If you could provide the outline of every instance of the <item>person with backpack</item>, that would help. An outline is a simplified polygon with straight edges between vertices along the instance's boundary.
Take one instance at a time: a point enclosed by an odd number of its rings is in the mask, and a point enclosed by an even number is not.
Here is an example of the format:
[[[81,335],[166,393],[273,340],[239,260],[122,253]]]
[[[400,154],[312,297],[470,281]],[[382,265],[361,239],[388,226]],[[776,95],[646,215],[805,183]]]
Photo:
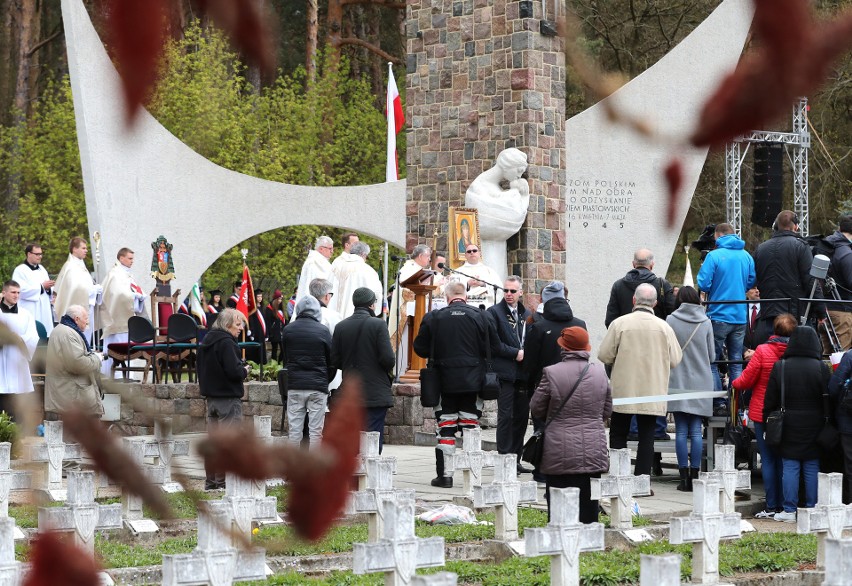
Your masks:
[[[831,259],[828,276],[833,278],[836,288],[837,297],[841,300],[852,301],[852,215],[844,215],[839,218],[837,231],[822,240],[823,246],[816,248],[815,252],[824,254]],[[852,348],[852,304],[830,303],[826,302],[827,312],[836,334],[840,349],[844,351]],[[823,338],[823,346],[829,354],[833,350],[825,335],[825,331],[821,331]],[[826,298],[832,298],[831,293],[826,292]]]
[[[828,390],[836,424],[841,437],[841,446],[844,458],[844,480],[843,503],[852,503],[852,383],[850,379],[852,375],[852,351],[847,351],[842,358],[838,367],[833,373],[828,386]]]

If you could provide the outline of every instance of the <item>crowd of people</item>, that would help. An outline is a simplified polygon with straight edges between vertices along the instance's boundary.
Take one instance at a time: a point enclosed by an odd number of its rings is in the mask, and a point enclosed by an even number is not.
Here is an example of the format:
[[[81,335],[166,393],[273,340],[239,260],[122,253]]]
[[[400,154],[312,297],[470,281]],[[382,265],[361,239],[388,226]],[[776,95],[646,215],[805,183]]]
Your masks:
[[[264,362],[267,347],[285,369],[285,410],[291,443],[314,447],[321,441],[326,412],[344,378],[357,374],[362,383],[367,417],[364,429],[384,433],[386,412],[393,404],[392,381],[408,365],[407,346],[439,372],[440,402],[435,408],[437,434],[435,487],[453,487],[444,462],[462,430],[478,426],[485,398],[497,399],[497,452],[516,455],[518,474],[530,473],[547,487],[579,487],[583,523],[597,519],[598,506],[591,498],[591,480],[608,470],[607,448],[623,448],[637,441],[635,475],[659,472],[654,440],[666,438],[667,415],[674,421],[679,490],[691,491],[705,452],[704,425],[708,416],[724,414],[753,423],[766,493],[766,507],[756,516],[795,522],[797,507],[815,505],[817,472],[826,467],[824,430],[828,424],[838,428],[847,503],[852,495],[852,412],[848,411],[852,356],[847,351],[833,375],[823,355],[850,350],[852,328],[846,328],[852,297],[852,216],[841,216],[837,232],[823,241],[834,247],[829,271],[831,303],[823,303],[822,282],[811,276],[812,250],[798,235],[797,214],[785,210],[778,215],[772,236],[751,254],[729,224],[715,226],[715,246],[705,256],[694,286],[676,287],[654,272],[654,254],[645,248],[635,251],[631,269],[613,284],[605,318],[606,332],[593,360],[586,322],[573,314],[564,282],[553,281],[542,289],[537,307],[524,306],[522,279],[514,274],[502,280],[482,262],[478,244],[464,241],[465,264],[444,274],[443,258],[426,245],[417,245],[399,269],[392,297],[385,299],[377,272],[365,262],[371,250],[352,232],[342,236],[343,251],[332,261],[334,242],[321,235],[303,265],[299,285],[289,301],[278,290],[264,307],[262,290],[256,290],[257,311],[248,316],[237,310],[241,281],[228,301],[220,291],[209,291],[204,310],[214,318],[198,350],[197,373],[211,426],[240,422],[243,384],[250,370],[236,341],[246,332],[259,343],[256,358]],[[40,337],[48,338],[45,416],[53,418],[73,404],[98,416],[103,410],[98,380],[105,363],[92,344],[92,310],[98,305],[104,343],[127,342],[127,318],[145,313],[142,291],[130,275],[135,253],[124,247],[101,287],[85,269],[86,241],[75,237],[70,243],[68,260],[54,282],[40,264],[41,246],[28,245],[24,262],[3,286],[0,319],[24,341],[1,349],[0,408],[15,414],[8,395],[33,391],[27,364]],[[424,316],[416,337],[409,341],[413,294],[406,287],[417,281],[433,286],[432,309]],[[545,429],[543,458],[535,470],[525,466],[521,457],[530,416],[535,430]],[[787,414],[780,442],[767,442],[767,415],[783,408]],[[206,488],[221,489],[224,479],[209,473]],[[821,344],[818,331],[830,333]],[[485,386],[490,375],[498,383]]]

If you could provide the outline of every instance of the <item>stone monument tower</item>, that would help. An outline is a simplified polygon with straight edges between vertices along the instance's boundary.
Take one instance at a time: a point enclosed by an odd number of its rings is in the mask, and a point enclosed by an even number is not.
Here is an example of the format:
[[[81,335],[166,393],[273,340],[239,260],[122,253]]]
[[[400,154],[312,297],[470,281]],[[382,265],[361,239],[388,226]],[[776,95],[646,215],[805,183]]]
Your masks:
[[[523,0],[407,0],[407,100],[409,127],[407,141],[407,246],[430,242],[437,229],[439,250],[446,251],[448,206],[464,206],[466,189],[477,176],[493,166],[500,151],[514,146],[527,154],[530,201],[527,217],[519,233],[508,240],[508,267],[491,266],[499,273],[521,275],[527,295],[536,294],[550,279],[565,279],[564,187],[565,183],[565,69],[561,38],[554,35],[553,14],[543,15],[542,1]],[[482,261],[490,265],[492,260],[486,257]]]

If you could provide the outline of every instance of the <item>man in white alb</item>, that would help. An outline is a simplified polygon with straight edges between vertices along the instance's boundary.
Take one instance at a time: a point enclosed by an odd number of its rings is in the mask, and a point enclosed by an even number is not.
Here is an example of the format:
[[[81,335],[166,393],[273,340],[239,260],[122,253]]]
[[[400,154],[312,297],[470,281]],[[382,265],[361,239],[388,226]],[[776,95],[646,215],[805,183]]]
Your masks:
[[[3,283],[2,294],[3,298],[0,302],[0,322],[20,338],[26,350],[26,354],[22,353],[22,349],[18,345],[4,344],[0,349],[0,409],[14,419],[16,415],[13,395],[33,392],[34,389],[29,366],[38,342],[38,335],[33,316],[26,309],[19,307],[20,287],[16,281],[10,280]]]
[[[87,242],[79,236],[71,239],[69,247],[69,255],[56,280],[55,286],[56,298],[54,308],[57,316],[63,316],[71,305],[79,305],[89,309],[88,323],[84,333],[87,337],[87,341],[91,344],[94,321],[94,307],[100,303],[100,296],[103,290],[101,285],[95,283],[85,263],[88,250]]]
[[[337,271],[339,264],[346,262],[349,258],[351,253],[351,249],[353,245],[359,242],[359,238],[357,234],[353,232],[345,233],[341,238],[342,251],[331,263],[333,271]]]
[[[333,270],[337,281],[337,288],[333,303],[342,320],[354,314],[354,305],[352,299],[354,292],[359,288],[365,287],[371,289],[376,295],[376,299],[381,299],[383,295],[383,287],[378,274],[366,261],[370,251],[370,246],[363,242],[357,242],[352,245],[348,258],[339,263],[338,267]]]
[[[487,308],[502,300],[502,292],[498,291],[495,297],[495,291],[491,284],[501,285],[502,280],[494,270],[481,262],[481,251],[478,245],[472,243],[467,245],[465,252],[466,262],[457,269],[458,273],[453,273],[453,278],[458,280],[467,286],[467,303],[477,307],[483,305]]]
[[[20,284],[20,298],[18,305],[29,312],[35,319],[43,325],[48,337],[54,326],[53,312],[50,300],[51,290],[55,283],[49,276],[47,271],[41,264],[43,253],[43,249],[39,243],[30,243],[25,248],[26,258],[25,262],[17,266],[12,275],[12,279]]]
[[[331,264],[329,260],[333,253],[333,242],[331,238],[323,234],[316,239],[314,250],[310,251],[303,265],[299,279],[295,301],[296,305],[300,299],[309,294],[309,288],[311,281],[318,278],[332,281],[333,289],[336,284],[334,278]],[[297,313],[294,311],[294,319]]]
[[[128,320],[131,316],[143,314],[145,297],[141,288],[134,280],[131,271],[135,255],[133,251],[126,247],[120,249],[117,254],[117,261],[105,278],[103,285],[103,302],[100,315],[103,332],[104,360],[101,367],[101,373],[109,375],[113,360],[106,355],[109,345],[115,343],[126,343],[128,339]]]

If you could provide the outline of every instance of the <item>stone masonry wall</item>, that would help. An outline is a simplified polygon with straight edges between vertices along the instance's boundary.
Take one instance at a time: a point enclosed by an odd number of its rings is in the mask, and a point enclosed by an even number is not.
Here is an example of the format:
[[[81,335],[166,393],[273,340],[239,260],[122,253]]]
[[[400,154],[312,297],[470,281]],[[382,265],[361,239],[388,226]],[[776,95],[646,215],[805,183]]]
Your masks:
[[[508,241],[508,272],[522,276],[528,294],[537,293],[548,281],[565,277],[564,187],[565,183],[565,68],[561,37],[540,34],[542,2],[525,0],[408,0],[406,33],[407,37],[407,229],[408,249],[419,242],[431,242],[434,231],[439,231],[438,249],[446,251],[448,206],[462,206],[468,186],[476,176],[493,165],[500,150],[515,146],[526,153],[529,161],[530,207],[523,229]]]

